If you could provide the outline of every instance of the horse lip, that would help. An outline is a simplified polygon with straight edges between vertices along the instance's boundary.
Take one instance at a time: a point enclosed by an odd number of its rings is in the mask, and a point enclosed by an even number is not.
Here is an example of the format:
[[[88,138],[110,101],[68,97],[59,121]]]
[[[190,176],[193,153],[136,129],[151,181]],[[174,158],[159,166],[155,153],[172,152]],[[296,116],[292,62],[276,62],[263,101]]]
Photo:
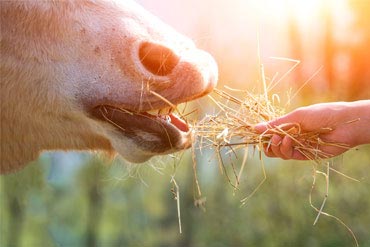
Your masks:
[[[136,113],[131,111],[115,107],[113,106],[101,105],[91,109],[91,114],[94,118],[112,125],[123,135],[133,140],[141,148],[153,154],[168,153],[189,148],[191,145],[191,132],[189,126],[180,118],[175,115],[175,114],[161,115],[156,116],[146,112],[140,112]]]

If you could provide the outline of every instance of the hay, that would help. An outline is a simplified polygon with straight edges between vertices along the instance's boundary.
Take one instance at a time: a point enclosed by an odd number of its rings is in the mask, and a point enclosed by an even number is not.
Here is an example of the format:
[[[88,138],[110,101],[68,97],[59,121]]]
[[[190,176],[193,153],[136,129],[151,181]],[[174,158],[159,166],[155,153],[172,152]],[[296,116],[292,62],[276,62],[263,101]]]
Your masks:
[[[226,86],[222,89],[214,89],[213,96],[207,95],[217,107],[217,113],[207,115],[202,119],[192,123],[190,128],[193,134],[192,156],[193,166],[193,175],[195,187],[194,198],[194,205],[204,210],[206,198],[202,196],[197,172],[196,149],[202,150],[210,147],[215,150],[221,174],[225,175],[230,185],[234,188],[234,192],[239,189],[240,180],[248,157],[248,147],[252,146],[255,150],[259,150],[259,156],[263,178],[252,191],[249,195],[241,200],[242,205],[246,204],[251,197],[257,192],[267,179],[262,153],[263,148],[269,148],[272,144],[271,140],[273,136],[288,137],[292,140],[294,149],[313,163],[313,180],[309,197],[309,204],[317,213],[314,224],[319,220],[320,215],[324,215],[334,219],[346,228],[353,239],[356,246],[359,246],[356,236],[349,226],[337,217],[323,211],[329,195],[329,172],[333,171],[351,180],[358,181],[332,168],[330,159],[334,156],[321,150],[323,146],[334,146],[349,150],[349,146],[344,143],[338,143],[326,142],[320,138],[321,134],[326,134],[334,130],[337,126],[329,126],[309,132],[305,132],[298,123],[288,123],[277,126],[271,126],[263,133],[258,133],[255,129],[256,124],[273,120],[285,114],[285,109],[280,106],[280,97],[276,94],[269,95],[272,89],[284,78],[298,66],[299,61],[291,59],[276,57],[272,59],[294,62],[293,66],[279,79],[274,76],[269,85],[267,85],[263,66],[260,62],[260,71],[263,93],[257,94],[246,91],[231,88]],[[230,178],[223,160],[222,150],[226,149],[226,154],[238,155],[237,149],[244,149],[244,155],[238,172],[232,161],[230,164],[235,180]],[[312,195],[315,190],[317,175],[324,176],[326,184],[325,194],[320,207],[315,206],[312,201]],[[179,187],[175,179],[176,166],[171,176],[172,192],[177,203],[177,208],[179,232],[182,232],[181,224],[180,197]],[[154,91],[149,92],[163,101],[185,121],[187,116],[197,111],[196,109],[186,114],[178,109],[173,103]],[[291,99],[298,95],[301,89],[319,73],[321,67],[307,80],[301,86],[287,102],[289,105]],[[358,119],[349,122],[340,124],[348,124]],[[325,171],[321,171],[322,166]]]
[[[289,123],[278,126],[272,126],[264,133],[257,133],[254,128],[256,124],[277,118],[283,115],[285,111],[276,102],[280,101],[278,96],[274,95],[269,99],[264,95],[253,94],[247,91],[242,91],[233,89],[226,87],[229,91],[237,91],[245,96],[241,99],[236,97],[224,90],[216,89],[214,91],[218,98],[210,97],[219,109],[219,113],[212,115],[208,115],[192,127],[195,134],[200,140],[200,147],[208,146],[238,148],[247,145],[255,145],[260,148],[271,145],[271,139],[273,135],[288,136],[293,140],[295,150],[299,151],[303,155],[309,160],[320,162],[333,156],[328,153],[323,152],[320,147],[325,146],[336,146],[345,149],[349,148],[347,144],[326,142],[321,139],[320,135],[330,132],[335,127],[327,127],[317,130],[309,132],[303,132],[298,123]]]
[[[232,162],[231,165],[235,178],[234,184],[228,175],[221,154],[221,149],[228,149],[230,153],[237,155],[236,149],[244,149],[248,150],[248,146],[252,146],[259,150],[260,159],[263,178],[251,193],[241,200],[243,206],[254,195],[266,180],[266,172],[261,154],[261,150],[265,147],[269,148],[273,135],[278,135],[282,137],[288,136],[292,139],[294,148],[309,160],[313,162],[313,181],[309,197],[310,206],[318,213],[314,221],[314,226],[322,214],[323,215],[333,218],[345,227],[354,240],[355,245],[358,246],[358,242],[356,237],[350,227],[337,217],[323,211],[325,205],[329,194],[329,172],[333,171],[347,178],[357,181],[359,181],[343,174],[331,167],[330,159],[334,156],[321,150],[323,146],[334,146],[349,150],[349,146],[343,143],[338,143],[326,142],[319,137],[323,134],[326,134],[334,130],[336,126],[330,126],[313,131],[308,132],[304,132],[298,123],[288,123],[277,126],[269,126],[268,130],[263,133],[256,132],[255,125],[262,122],[266,122],[284,115],[285,111],[279,104],[281,99],[276,95],[268,96],[266,84],[264,83],[264,94],[254,94],[250,92],[225,87],[225,90],[215,89],[214,91],[215,97],[209,96],[218,109],[217,114],[207,115],[199,121],[193,124],[192,128],[195,138],[194,142],[198,142],[198,148],[201,150],[205,148],[213,148],[216,152],[217,157],[221,173],[225,175],[230,184],[238,191],[240,180],[247,158],[248,151],[245,151],[243,159],[238,174]],[[315,188],[317,174],[325,176],[326,192],[320,206],[316,207],[312,202],[312,194]],[[198,191],[198,196],[201,196],[196,170],[195,153],[193,150],[193,167],[195,180]],[[325,167],[325,172],[319,170],[320,165]],[[234,96],[241,93],[241,97]]]

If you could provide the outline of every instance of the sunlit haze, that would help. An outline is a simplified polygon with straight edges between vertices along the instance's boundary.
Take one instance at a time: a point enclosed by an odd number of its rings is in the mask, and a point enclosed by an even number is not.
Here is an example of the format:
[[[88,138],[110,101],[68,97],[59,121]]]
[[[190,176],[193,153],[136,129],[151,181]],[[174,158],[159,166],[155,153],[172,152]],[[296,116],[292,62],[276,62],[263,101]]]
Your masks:
[[[261,62],[265,65],[267,77],[284,74],[293,64],[289,62],[269,58],[278,57],[300,60],[300,65],[282,81],[280,86],[281,90],[292,89],[293,91],[320,69],[322,70],[304,87],[305,101],[314,102],[319,99],[330,100],[341,100],[369,98],[369,93],[360,89],[369,84],[369,77],[366,67],[358,56],[362,55],[366,58],[364,51],[358,51],[367,45],[370,33],[365,22],[368,11],[367,1],[327,0],[270,0],[256,1],[252,0],[216,1],[199,1],[141,0],[140,3],[181,32],[191,37],[201,47],[212,53],[219,63],[220,75],[220,87],[225,84],[242,88],[258,88],[259,68],[259,52],[261,57]]]

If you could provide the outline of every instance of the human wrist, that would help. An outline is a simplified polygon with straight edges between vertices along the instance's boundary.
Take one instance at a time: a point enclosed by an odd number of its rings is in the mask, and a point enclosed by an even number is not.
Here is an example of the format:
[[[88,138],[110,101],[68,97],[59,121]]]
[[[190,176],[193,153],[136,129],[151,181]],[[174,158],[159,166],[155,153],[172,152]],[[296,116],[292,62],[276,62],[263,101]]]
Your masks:
[[[350,130],[352,134],[352,139],[353,146],[356,146],[370,143],[370,100],[362,100],[358,101],[350,102],[348,112],[349,112],[352,119],[347,120],[350,121],[354,121],[352,126],[350,126]]]

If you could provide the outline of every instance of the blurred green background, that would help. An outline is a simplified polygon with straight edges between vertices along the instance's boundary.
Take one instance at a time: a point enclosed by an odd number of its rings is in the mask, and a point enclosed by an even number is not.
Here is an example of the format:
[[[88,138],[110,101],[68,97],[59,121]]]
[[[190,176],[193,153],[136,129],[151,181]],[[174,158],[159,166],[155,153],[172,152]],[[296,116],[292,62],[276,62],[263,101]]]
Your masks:
[[[257,157],[249,160],[242,177],[240,191],[233,193],[233,189],[224,176],[220,174],[217,164],[199,156],[198,163],[198,170],[203,199],[206,198],[205,210],[194,205],[194,185],[191,156],[190,152],[186,152],[181,159],[168,157],[164,159],[156,159],[147,164],[132,167],[117,159],[110,164],[100,157],[86,154],[68,153],[45,154],[36,162],[19,173],[1,177],[0,208],[1,206],[0,246],[184,246],[354,246],[353,240],[345,228],[336,221],[322,215],[316,226],[312,225],[316,216],[315,211],[309,206],[308,197],[312,181],[312,165],[308,162],[280,161],[266,158],[267,180],[246,205],[241,207],[240,200],[251,193],[262,177],[260,163]],[[334,167],[344,173],[362,181],[354,182],[334,173],[330,173],[330,188],[328,201],[324,210],[340,218],[353,230],[362,246],[370,246],[370,178],[369,174],[370,160],[370,146],[366,146],[350,151],[341,158],[336,159]],[[182,234],[179,233],[176,203],[172,191],[171,177],[176,166],[175,178],[180,190]],[[317,189],[313,194],[313,203],[319,207],[324,196],[325,182],[323,177],[318,176]]]
[[[251,153],[241,181],[240,190],[235,193],[225,176],[221,175],[214,155],[209,151],[196,155],[199,180],[205,205],[200,207],[194,205],[195,189],[191,153],[188,151],[174,156],[158,157],[145,164],[139,165],[128,164],[119,158],[108,160],[100,155],[88,153],[43,153],[39,159],[22,171],[0,178],[0,246],[28,247],[49,246],[102,246],[106,247],[123,246],[293,246],[353,246],[354,242],[347,230],[334,219],[321,216],[316,226],[312,225],[317,215],[308,202],[312,181],[312,164],[305,162],[286,161],[264,158],[268,178],[254,196],[242,208],[240,200],[251,193],[262,179],[261,165],[257,154]],[[220,74],[219,87],[226,85],[236,88],[259,91],[261,86],[259,75],[258,40],[261,61],[265,66],[268,81],[282,79],[278,86],[271,92],[279,94],[283,103],[288,93],[293,94],[322,66],[320,72],[296,96],[287,110],[303,105],[327,101],[370,99],[370,48],[370,4],[369,0],[308,1],[272,0],[258,1],[246,0],[220,1],[141,0],[140,3],[181,32],[193,38],[197,44],[214,55],[219,64]],[[340,218],[353,230],[361,246],[370,246],[370,145],[350,151],[334,160],[334,168],[361,181],[355,182],[332,172],[330,176],[330,189],[325,211]],[[171,178],[174,173],[180,192],[182,234],[179,233],[177,209]],[[324,197],[325,183],[323,176],[318,176],[317,188],[313,194],[313,203],[319,207]],[[199,118],[206,112],[212,112],[212,102],[202,99],[189,108],[199,108]],[[274,56],[300,60],[301,64],[286,76],[282,76],[293,64],[285,60],[270,59]],[[240,157],[231,159],[234,165],[240,166]],[[227,168],[231,177],[230,162],[225,158]]]

